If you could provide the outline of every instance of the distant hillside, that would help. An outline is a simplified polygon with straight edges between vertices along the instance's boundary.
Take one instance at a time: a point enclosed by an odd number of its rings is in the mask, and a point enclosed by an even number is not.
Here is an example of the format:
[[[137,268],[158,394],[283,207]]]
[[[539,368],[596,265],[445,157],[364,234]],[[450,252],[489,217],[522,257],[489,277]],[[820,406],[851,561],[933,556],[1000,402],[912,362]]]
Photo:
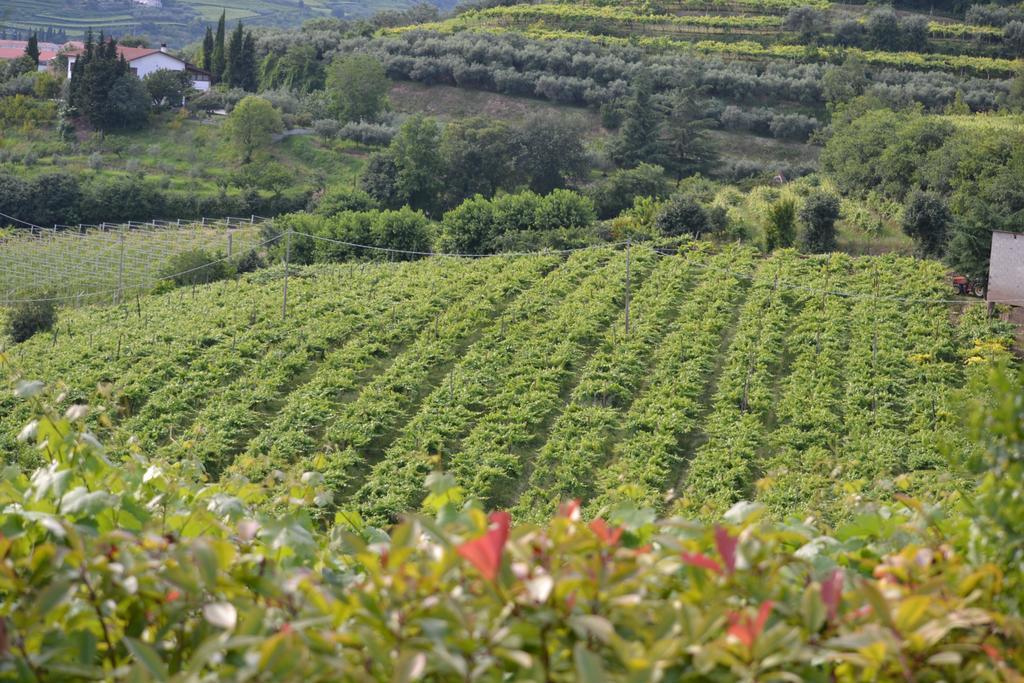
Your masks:
[[[14,37],[30,30],[63,32],[68,40],[80,38],[89,28],[109,34],[145,34],[155,41],[166,41],[175,46],[181,46],[200,37],[208,24],[216,21],[223,8],[229,21],[240,19],[250,24],[286,27],[297,27],[305,20],[320,17],[358,18],[368,16],[381,10],[405,8],[415,3],[410,0],[148,0],[144,3],[134,0],[5,0],[0,9],[0,37]],[[446,2],[436,2],[440,6],[446,6]]]

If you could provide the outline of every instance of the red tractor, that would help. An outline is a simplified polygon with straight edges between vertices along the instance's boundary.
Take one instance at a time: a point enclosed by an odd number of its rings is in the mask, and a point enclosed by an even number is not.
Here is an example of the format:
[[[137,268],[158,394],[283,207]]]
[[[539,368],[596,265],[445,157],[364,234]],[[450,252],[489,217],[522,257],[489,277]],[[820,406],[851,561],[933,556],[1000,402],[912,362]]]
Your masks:
[[[973,296],[985,298],[986,285],[985,281],[981,279],[972,279],[963,275],[954,275],[952,279],[953,286],[959,295],[964,296]]]

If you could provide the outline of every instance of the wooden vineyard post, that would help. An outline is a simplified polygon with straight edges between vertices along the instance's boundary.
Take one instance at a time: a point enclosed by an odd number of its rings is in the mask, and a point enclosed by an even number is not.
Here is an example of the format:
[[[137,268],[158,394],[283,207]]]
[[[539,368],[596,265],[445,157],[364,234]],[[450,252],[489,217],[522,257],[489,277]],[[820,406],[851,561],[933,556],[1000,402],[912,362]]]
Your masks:
[[[878,407],[877,382],[876,377],[878,345],[878,327],[877,323],[878,313],[878,293],[879,285],[877,264],[873,264],[873,300],[874,304],[872,312],[872,361],[871,365],[872,387],[872,414],[877,413]]]
[[[626,263],[626,285],[625,308],[625,336],[628,337],[630,333],[630,314],[631,292],[631,237],[627,238]]]
[[[282,320],[286,319],[287,311],[288,283],[290,259],[291,232],[290,228],[286,235],[286,241],[285,266],[283,286],[282,311]]]
[[[227,258],[230,259],[232,258],[232,231],[229,229],[227,232]]]

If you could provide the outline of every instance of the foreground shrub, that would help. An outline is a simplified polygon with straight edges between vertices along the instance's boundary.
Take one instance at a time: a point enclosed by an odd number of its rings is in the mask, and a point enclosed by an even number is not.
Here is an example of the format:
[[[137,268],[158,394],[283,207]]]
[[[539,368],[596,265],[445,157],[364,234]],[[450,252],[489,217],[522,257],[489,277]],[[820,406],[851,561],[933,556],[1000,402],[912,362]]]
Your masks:
[[[50,461],[32,474],[9,467],[0,472],[0,553],[4,558],[0,598],[0,677],[26,680],[175,679],[374,680],[778,680],[837,681],[1017,680],[1024,661],[1024,625],[1014,610],[999,611],[1019,584],[1004,581],[1005,566],[969,552],[962,524],[914,500],[881,508],[824,538],[806,525],[773,526],[755,504],[739,503],[714,527],[676,519],[655,523],[653,512],[622,507],[587,523],[574,502],[542,526],[512,525],[506,512],[487,514],[445,475],[430,476],[423,515],[412,514],[388,533],[368,526],[354,513],[341,510],[327,533],[311,521],[312,512],[331,509],[316,472],[284,480],[280,498],[259,484],[231,480],[210,484],[195,460],[166,461],[137,452],[105,451],[87,425],[107,421],[105,405],[69,408],[63,415],[45,406],[43,383],[13,379],[15,394],[34,403],[38,417],[20,435]],[[1004,379],[1008,401],[988,424],[1007,439],[1019,439],[1022,412],[1019,380]]]
[[[54,302],[50,301],[29,301],[15,305],[8,314],[6,322],[6,333],[14,343],[20,343],[29,339],[38,332],[50,330],[56,322],[57,314]]]

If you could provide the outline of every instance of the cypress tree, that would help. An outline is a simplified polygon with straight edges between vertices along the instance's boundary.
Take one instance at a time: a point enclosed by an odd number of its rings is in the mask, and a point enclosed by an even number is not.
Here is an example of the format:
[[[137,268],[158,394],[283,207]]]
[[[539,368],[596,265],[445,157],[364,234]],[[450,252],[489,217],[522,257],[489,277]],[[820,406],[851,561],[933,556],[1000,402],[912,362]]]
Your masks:
[[[255,92],[258,88],[258,80],[256,58],[256,46],[254,37],[251,32],[247,32],[243,44],[241,62],[241,66],[243,75],[241,87],[248,91]]]
[[[226,66],[225,36],[225,28],[226,12],[222,12],[222,15],[218,23],[212,56],[212,67],[211,71],[213,83],[217,83],[223,79]]]
[[[207,26],[202,48],[202,60],[201,67],[208,71],[212,71],[213,65],[214,38],[212,30],[209,26]]]
[[[114,86],[121,78],[130,73],[130,68],[124,57],[118,53],[117,44],[113,39],[105,40],[101,33],[99,43],[94,43],[91,34],[87,37],[85,49],[73,66],[69,96],[71,104],[93,125],[99,128],[107,128],[125,124],[119,117],[118,108],[122,103],[115,101],[111,95]]]
[[[33,33],[29,38],[26,45],[25,54],[32,59],[35,66],[38,67],[39,64],[40,52],[38,45],[38,40],[37,33]]]
[[[223,76],[224,80],[232,87],[243,87],[242,82],[244,78],[243,58],[244,40],[244,31],[242,23],[238,22],[236,28],[233,32],[227,47],[226,69]]]

